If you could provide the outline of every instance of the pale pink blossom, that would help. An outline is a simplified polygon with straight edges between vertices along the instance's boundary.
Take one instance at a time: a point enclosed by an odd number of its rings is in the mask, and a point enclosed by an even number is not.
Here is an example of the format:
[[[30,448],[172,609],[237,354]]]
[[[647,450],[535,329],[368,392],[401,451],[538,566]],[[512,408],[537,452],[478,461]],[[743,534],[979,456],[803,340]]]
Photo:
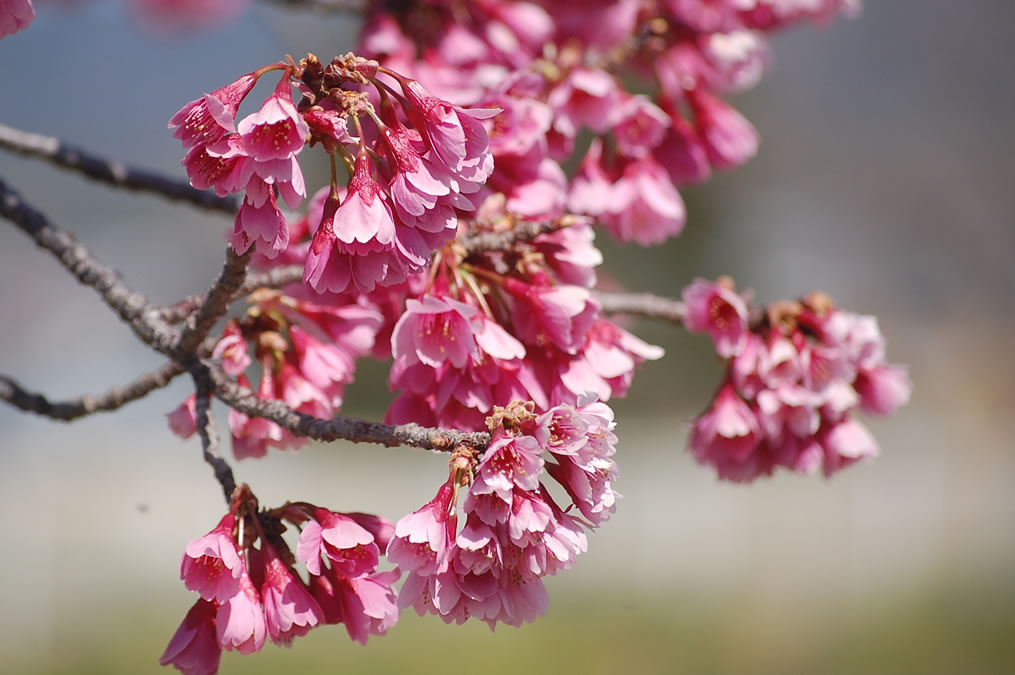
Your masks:
[[[224,603],[240,590],[240,578],[246,571],[242,553],[238,548],[233,533],[235,525],[235,516],[229,512],[213,530],[206,535],[190,542],[187,546],[181,562],[180,577],[188,589],[200,593],[205,600]]]
[[[691,451],[700,462],[718,465],[730,458],[734,461],[744,461],[757,446],[761,439],[761,431],[753,411],[739,396],[731,383],[727,382],[721,388],[709,410],[694,420],[689,443]]]
[[[238,322],[234,319],[229,321],[224,329],[222,338],[217,342],[211,357],[221,359],[223,369],[229,374],[235,376],[244,373],[251,363],[247,343],[243,336]]]
[[[866,410],[873,413],[885,415],[891,414],[898,408],[908,403],[912,387],[908,374],[904,368],[898,366],[880,365],[868,370],[860,370],[853,385],[860,397],[860,404]]]
[[[373,534],[347,515],[319,508],[314,511],[315,519],[311,519],[304,524],[299,538],[296,553],[298,558],[306,563],[308,571],[312,574],[321,574],[321,560],[322,556],[330,561],[331,567],[343,576],[355,577],[374,572],[377,566],[379,553]]]
[[[216,605],[204,599],[199,599],[188,612],[160,658],[160,664],[164,666],[172,665],[186,675],[214,675],[218,671],[222,650],[216,638]]]
[[[618,152],[627,157],[634,158],[646,156],[661,142],[670,124],[670,117],[661,109],[643,95],[628,96],[613,114],[613,132]]]
[[[300,579],[278,556],[271,544],[265,543],[261,552],[264,568],[264,579],[261,589],[267,633],[275,644],[289,645],[295,637],[304,635],[323,620],[323,613],[320,606]]]
[[[265,614],[260,595],[246,571],[240,577],[240,590],[227,601],[219,606],[215,620],[216,634],[219,645],[226,650],[235,650],[246,655],[258,651],[263,647],[267,634]]]
[[[684,226],[686,215],[683,200],[663,167],[648,154],[627,164],[620,179],[615,183],[612,195],[612,202],[602,221],[609,231],[622,242],[632,241],[645,246],[657,244],[680,233]]]
[[[407,366],[418,361],[433,368],[448,362],[456,368],[463,368],[477,350],[475,336],[481,326],[475,320],[477,309],[450,297],[438,297],[427,295],[420,301],[407,299],[405,312],[395,325],[392,335],[392,353],[396,360],[404,360]]]
[[[879,453],[879,447],[875,439],[862,423],[850,418],[846,418],[825,430],[819,439],[824,453],[823,471],[825,475],[829,476],[847,466],[863,459],[876,457]]]
[[[684,326],[691,332],[706,332],[710,334],[718,354],[726,359],[735,356],[745,347],[748,331],[746,304],[740,296],[722,280],[713,282],[702,279],[697,279],[682,291],[682,298],[686,307]]]
[[[699,135],[712,165],[720,170],[742,165],[756,153],[759,141],[757,131],[740,113],[717,97],[698,88],[689,93],[689,100],[695,116],[695,120]]]
[[[433,499],[418,510],[401,518],[395,525],[394,535],[388,545],[386,555],[390,561],[405,570],[425,576],[433,575],[446,568],[448,547],[454,540],[457,527],[457,512],[453,503],[454,491],[453,479],[449,479],[446,483],[442,485]]]

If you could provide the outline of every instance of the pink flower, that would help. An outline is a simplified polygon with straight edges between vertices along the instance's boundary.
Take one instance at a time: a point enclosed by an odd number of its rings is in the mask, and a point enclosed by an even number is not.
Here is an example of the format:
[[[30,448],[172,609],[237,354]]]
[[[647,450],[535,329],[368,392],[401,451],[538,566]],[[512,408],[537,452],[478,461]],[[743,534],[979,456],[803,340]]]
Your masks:
[[[449,297],[441,298],[427,295],[420,301],[407,299],[405,312],[395,325],[392,335],[392,354],[397,359],[405,361],[406,365],[418,362],[435,368],[449,361],[454,368],[463,368],[476,351],[475,333],[479,331],[479,325],[475,325],[476,308]]]
[[[759,141],[757,132],[751,124],[733,108],[718,98],[700,89],[694,89],[689,94],[689,100],[694,113],[700,139],[704,145],[710,161],[717,169],[728,169],[743,164],[756,153]]]
[[[171,412],[167,414],[167,418],[171,431],[182,439],[188,439],[196,433],[196,395],[191,394],[182,404]]]
[[[212,352],[212,358],[218,358],[222,360],[222,367],[228,374],[236,376],[245,372],[251,362],[246,341],[243,336],[238,322],[234,319],[228,322],[221,338]]]
[[[405,111],[422,136],[428,147],[449,170],[472,182],[484,182],[493,170],[493,159],[489,151],[489,138],[480,120],[491,118],[498,113],[498,109],[479,109],[465,110],[452,105],[430,94],[418,82],[401,78],[400,83],[409,105]]]
[[[693,126],[678,113],[671,113],[671,124],[660,143],[653,151],[653,156],[665,169],[676,186],[685,184],[702,182],[710,176],[711,170],[707,152],[704,146],[698,138],[697,133]]]
[[[268,188],[268,197],[261,205],[255,206],[245,199],[235,217],[234,228],[230,241],[237,254],[245,253],[255,243],[257,252],[269,258],[274,258],[289,245],[289,229],[287,221],[277,206],[274,190]]]
[[[656,244],[680,233],[684,225],[686,215],[683,201],[663,167],[649,155],[630,162],[625,168],[622,177],[615,183],[612,202],[602,221],[609,231],[622,242],[632,241],[645,246]]]
[[[26,28],[35,19],[35,12],[31,0],[0,0],[0,38],[8,36]]]
[[[553,129],[568,138],[574,138],[583,126],[599,134],[608,129],[610,117],[615,107],[618,95],[618,87],[615,78],[606,71],[578,66],[571,70],[565,78],[547,94],[547,102],[554,110]]]
[[[614,114],[613,132],[617,143],[617,150],[626,157],[634,158],[646,156],[661,142],[670,122],[669,116],[646,97],[641,95],[627,97]]]
[[[288,646],[295,637],[304,635],[312,628],[322,621],[323,613],[320,606],[303,583],[279,557],[271,544],[265,543],[262,550],[264,569],[264,581],[261,588],[267,632],[273,642]]]
[[[746,305],[741,297],[724,281],[712,282],[702,279],[697,279],[682,291],[682,297],[686,306],[685,327],[692,332],[708,332],[711,336],[718,354],[725,358],[736,356],[745,347],[748,330]]]
[[[216,638],[216,605],[204,599],[199,599],[188,612],[160,659],[160,664],[164,666],[172,665],[186,675],[213,675],[218,671],[222,650]]]
[[[285,70],[272,95],[265,100],[258,112],[249,115],[238,123],[237,128],[249,156],[259,161],[288,158],[302,150],[310,128],[297,111],[292,98],[289,70]]]
[[[700,462],[719,466],[730,459],[736,462],[744,461],[757,446],[761,438],[759,426],[753,412],[739,396],[731,383],[727,382],[722,386],[709,410],[694,421],[689,442],[691,451]]]
[[[213,530],[206,535],[190,542],[186,548],[181,563],[180,577],[188,589],[200,593],[205,600],[223,603],[240,591],[240,576],[246,573],[241,551],[237,547],[233,534],[235,523],[235,516],[229,512]]]
[[[602,142],[601,138],[595,138],[590,145],[586,154],[582,161],[577,174],[572,181],[568,201],[568,207],[572,212],[598,216],[608,212],[613,205],[613,181],[602,166]]]
[[[824,451],[824,459],[823,468],[825,476],[829,476],[847,466],[863,459],[875,457],[879,454],[879,448],[877,442],[866,428],[859,422],[850,418],[846,418],[824,431],[820,438],[821,447]]]
[[[240,582],[240,591],[218,607],[215,622],[217,641],[222,648],[246,654],[258,651],[263,647],[267,633],[264,608],[261,603],[261,597],[245,570],[239,578]]]
[[[344,623],[351,638],[365,645],[370,634],[382,635],[397,622],[399,614],[396,595],[391,586],[399,579],[400,572],[396,570],[351,578],[343,576],[327,568],[321,576],[311,576],[311,589],[323,609],[328,623]]]
[[[505,290],[524,304],[526,310],[515,314],[514,320],[518,334],[527,342],[536,344],[545,339],[567,353],[575,353],[584,343],[588,330],[599,316],[599,306],[587,289],[576,286],[562,285],[552,286],[530,285],[508,276],[504,283]]]
[[[425,576],[433,575],[445,568],[447,563],[446,558],[448,547],[454,540],[457,523],[457,514],[453,503],[454,491],[453,477],[439,489],[432,500],[416,511],[403,517],[396,523],[394,534],[388,545],[386,553],[389,560],[403,569]]]
[[[905,369],[897,366],[880,365],[868,370],[860,370],[853,385],[860,397],[861,406],[867,411],[878,414],[888,415],[907,403],[911,393],[912,385]]]
[[[315,575],[321,574],[321,560],[322,556],[331,561],[331,565],[339,574],[349,577],[355,577],[374,572],[378,564],[379,551],[373,535],[349,516],[319,508],[315,510],[315,519],[310,520],[303,526],[297,546],[297,557],[306,563],[308,571]]]
[[[187,104],[170,119],[168,126],[175,129],[173,136],[181,141],[184,148],[212,145],[230,133],[235,131],[235,117],[240,104],[256,84],[257,79],[253,73],[248,73],[230,84]]]

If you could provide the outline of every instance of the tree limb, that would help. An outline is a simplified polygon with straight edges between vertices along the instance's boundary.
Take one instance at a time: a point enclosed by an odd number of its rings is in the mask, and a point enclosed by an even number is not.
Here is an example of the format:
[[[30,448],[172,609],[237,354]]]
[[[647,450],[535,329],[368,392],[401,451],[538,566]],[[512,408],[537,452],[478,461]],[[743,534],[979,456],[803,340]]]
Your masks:
[[[683,323],[686,310],[684,303],[674,299],[658,296],[652,294],[615,292],[595,291],[594,295],[601,305],[604,312],[612,314],[626,314],[668,321],[679,325]]]
[[[210,404],[215,385],[200,371],[194,371],[193,375],[196,388],[195,406],[196,422],[196,428],[202,444],[202,451],[204,459],[213,469],[215,477],[221,486],[224,493],[227,504],[231,502],[232,495],[237,486],[230,465],[218,452],[219,438],[214,419],[210,412]]]
[[[124,284],[116,271],[100,263],[92,257],[89,251],[70,234],[54,227],[43,214],[26,202],[0,178],[0,215],[10,221],[35,241],[37,245],[53,254],[58,260],[81,284],[94,288],[110,308],[129,325],[142,341],[167,354],[175,342],[176,331],[158,316],[158,312],[145,297]]]
[[[400,445],[440,451],[450,451],[460,444],[467,444],[480,451],[490,444],[490,434],[483,432],[465,432],[424,427],[414,423],[399,425],[390,425],[352,418],[338,417],[327,420],[314,417],[294,410],[280,400],[260,400],[252,390],[236,383],[218,366],[203,360],[200,366],[214,385],[215,395],[226,404],[249,416],[267,419],[298,435],[324,441],[331,441],[341,439],[359,443],[364,442],[375,443],[390,447]]]
[[[173,350],[182,354],[192,354],[206,337],[215,324],[226,312],[229,305],[236,296],[244,281],[251,256],[249,249],[244,255],[237,255],[231,246],[226,249],[226,260],[220,273],[208,291],[201,296],[202,300],[195,311],[188,316],[178,338]]]
[[[203,209],[235,214],[240,202],[233,196],[222,198],[211,192],[194,189],[189,183],[93,154],[83,149],[64,142],[57,138],[27,132],[0,123],[0,147],[28,157],[38,158],[113,187],[156,194],[173,201],[182,201]]]
[[[142,375],[126,385],[115,387],[100,395],[87,395],[72,400],[52,402],[40,394],[26,390],[16,380],[4,375],[0,375],[0,399],[25,412],[30,412],[56,420],[68,422],[99,412],[107,412],[116,410],[133,401],[141,399],[151,392],[164,387],[173,379],[185,370],[177,364],[171,362],[152,372]]]

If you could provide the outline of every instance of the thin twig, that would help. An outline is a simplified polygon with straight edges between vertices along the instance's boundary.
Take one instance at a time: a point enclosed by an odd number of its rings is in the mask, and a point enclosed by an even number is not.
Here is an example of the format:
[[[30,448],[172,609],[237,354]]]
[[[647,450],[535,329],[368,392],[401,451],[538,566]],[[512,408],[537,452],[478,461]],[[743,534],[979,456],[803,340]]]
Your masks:
[[[195,189],[189,183],[93,154],[88,151],[55,138],[20,130],[0,123],[0,147],[25,156],[38,158],[113,187],[157,194],[170,200],[186,202],[203,209],[234,214],[240,204],[235,197],[219,197],[214,193]]]
[[[0,215],[10,221],[34,240],[37,245],[53,254],[59,261],[81,284],[94,288],[110,308],[131,327],[141,340],[166,354],[175,341],[176,331],[158,316],[158,312],[145,297],[124,284],[116,271],[96,261],[87,249],[70,234],[58,229],[39,211],[26,202],[0,178]]]
[[[626,314],[663,320],[682,325],[686,310],[683,302],[674,299],[648,294],[596,291],[595,296],[601,305],[603,312],[614,314]]]
[[[169,363],[154,371],[143,375],[125,385],[116,387],[100,395],[86,395],[76,399],[53,402],[38,393],[27,391],[16,380],[4,375],[0,375],[0,399],[22,410],[60,421],[69,422],[99,412],[107,412],[116,410],[133,401],[141,399],[151,392],[164,387],[174,378],[185,371],[177,363]]]
[[[516,221],[511,229],[500,231],[485,231],[471,232],[458,238],[457,242],[462,246],[467,255],[491,251],[497,251],[509,249],[517,242],[531,241],[541,235],[550,233],[567,227],[572,224],[565,219],[552,220],[550,221]]]
[[[220,484],[224,493],[227,504],[231,502],[231,498],[236,486],[235,480],[230,465],[218,452],[219,438],[214,418],[210,413],[210,404],[214,386],[203,371],[195,370],[193,374],[196,390],[195,410],[196,418],[196,428],[201,440],[204,460],[213,468],[215,478]]]
[[[203,367],[214,385],[216,396],[226,404],[246,415],[270,420],[297,435],[324,441],[331,441],[341,439],[359,443],[364,442],[375,443],[390,447],[399,445],[441,451],[450,451],[460,444],[467,444],[479,450],[485,449],[490,443],[490,434],[483,432],[464,432],[425,427],[415,424],[390,425],[352,418],[338,417],[327,420],[314,417],[294,410],[281,401],[260,399],[248,388],[236,383],[215,364],[203,361]]]
[[[195,311],[191,314],[187,318],[174,349],[178,353],[186,355],[192,354],[208,334],[214,325],[226,312],[230,303],[234,298],[244,281],[252,252],[248,250],[244,255],[237,255],[231,247],[227,247],[226,259],[221,272],[208,291],[202,296],[203,300]]]

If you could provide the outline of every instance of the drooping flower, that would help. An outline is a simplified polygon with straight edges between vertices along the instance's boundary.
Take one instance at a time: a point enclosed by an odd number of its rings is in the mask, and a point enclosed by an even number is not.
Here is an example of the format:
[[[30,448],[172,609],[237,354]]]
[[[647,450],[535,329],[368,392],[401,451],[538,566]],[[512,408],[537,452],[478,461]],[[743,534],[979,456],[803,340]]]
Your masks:
[[[204,599],[222,604],[237,593],[240,588],[240,577],[246,573],[245,565],[233,535],[235,516],[229,512],[211,532],[189,543],[185,550],[181,563],[180,577],[188,589],[200,593]]]
[[[267,634],[275,644],[289,645],[295,637],[304,635],[323,620],[322,609],[301,580],[279,557],[273,546],[265,541],[261,553],[264,579],[261,590]]]
[[[202,598],[197,601],[188,612],[160,658],[160,664],[164,666],[172,665],[186,675],[213,675],[218,671],[222,649],[216,638],[216,605]]]
[[[726,280],[712,282],[702,279],[697,279],[682,291],[682,297],[687,309],[684,324],[687,329],[694,332],[709,332],[719,355],[726,358],[735,356],[744,348],[748,332],[746,304]]]

